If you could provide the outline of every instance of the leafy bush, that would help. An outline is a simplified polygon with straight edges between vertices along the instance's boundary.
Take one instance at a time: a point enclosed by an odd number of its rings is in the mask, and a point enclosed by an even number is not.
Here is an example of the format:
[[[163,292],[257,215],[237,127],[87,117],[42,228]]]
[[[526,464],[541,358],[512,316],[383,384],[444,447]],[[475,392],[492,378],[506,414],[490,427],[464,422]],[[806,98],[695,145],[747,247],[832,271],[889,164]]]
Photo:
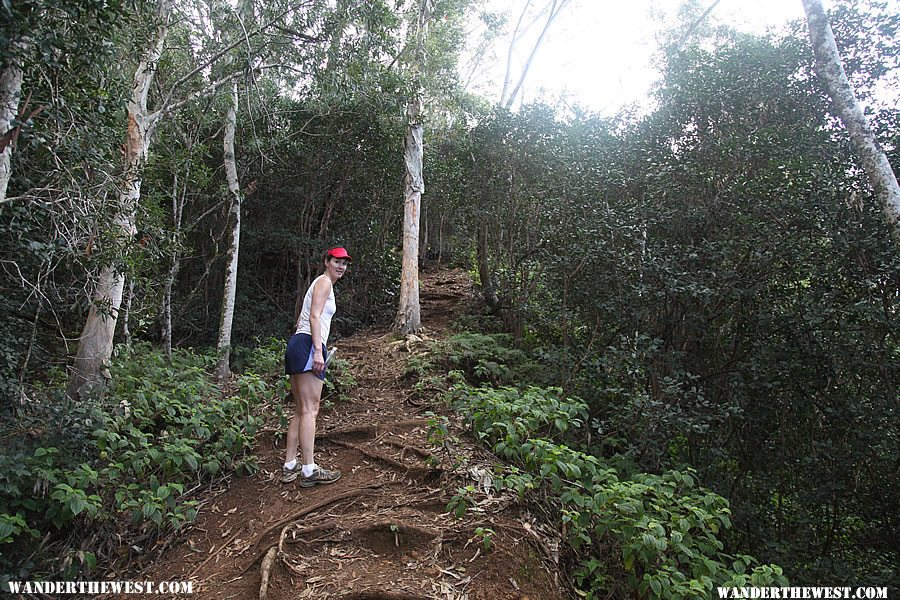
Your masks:
[[[235,347],[233,362],[235,372],[251,372],[259,374],[268,374],[281,372],[283,368],[286,345],[286,339],[271,337],[248,348],[244,347]]]
[[[356,387],[357,383],[350,371],[350,364],[347,360],[337,357],[335,357],[328,366],[328,371],[324,386],[323,402],[328,403],[334,398],[340,401],[344,401],[348,399],[348,392]]]
[[[116,356],[111,367],[113,385],[100,397],[76,402],[61,399],[53,386],[41,390],[43,401],[28,408],[8,437],[14,441],[0,453],[0,544],[7,546],[0,561],[6,580],[25,577],[31,573],[56,573],[67,579],[96,564],[96,556],[112,552],[110,534],[122,526],[120,517],[129,517],[134,530],[131,544],[183,526],[196,516],[196,501],[190,500],[190,492],[224,471],[251,472],[258,467],[249,450],[260,421],[252,411],[268,387],[257,375],[247,374],[238,379],[239,396],[223,397],[208,374],[215,357],[184,351],[174,351],[171,363],[149,345],[135,345]],[[95,533],[89,540],[86,531]]]
[[[527,360],[527,355],[521,350],[510,347],[512,339],[509,334],[488,334],[461,332],[447,339],[435,342],[426,357],[409,357],[404,375],[421,377],[429,371],[438,368],[442,371],[452,370],[461,372],[466,380],[475,383],[490,382],[496,384],[513,381],[517,372]]]
[[[510,445],[515,446],[532,437],[559,437],[568,431],[582,426],[587,416],[587,408],[581,400],[576,398],[563,398],[561,388],[544,389],[533,387],[522,390],[512,387],[493,388],[489,387],[473,388],[465,384],[458,384],[451,389],[449,396],[454,407],[465,410],[467,420],[479,437],[485,440],[501,453]]]
[[[463,383],[452,388],[450,399],[481,439],[485,440],[500,457],[519,465],[501,482],[521,492],[545,486],[554,492],[565,538],[573,550],[579,551],[574,570],[575,582],[587,597],[636,594],[642,598],[708,598],[717,585],[786,585],[781,568],[773,565],[758,565],[751,556],[726,554],[718,535],[732,526],[727,500],[697,485],[693,472],[669,471],[660,475],[639,473],[626,478],[600,459],[550,440],[582,425],[587,411],[581,400],[563,398],[560,389],[473,388]],[[464,494],[456,494],[452,508],[456,512],[465,511]]]

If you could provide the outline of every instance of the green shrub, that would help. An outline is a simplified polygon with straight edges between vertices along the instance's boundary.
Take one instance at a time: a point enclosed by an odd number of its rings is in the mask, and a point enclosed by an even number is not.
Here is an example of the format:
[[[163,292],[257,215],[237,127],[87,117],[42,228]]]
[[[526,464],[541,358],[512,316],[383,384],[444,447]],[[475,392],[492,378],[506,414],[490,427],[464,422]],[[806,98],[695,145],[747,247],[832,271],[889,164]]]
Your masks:
[[[30,573],[75,576],[79,570],[97,563],[93,548],[81,548],[85,531],[110,533],[120,527],[120,516],[127,516],[136,529],[132,540],[179,528],[196,517],[196,502],[185,492],[224,472],[252,472],[258,467],[250,451],[253,438],[261,422],[252,408],[267,394],[267,384],[252,372],[237,378],[238,396],[224,397],[209,375],[215,357],[187,351],[175,351],[170,363],[160,352],[141,344],[122,349],[111,364],[112,385],[101,396],[77,402],[62,400],[52,387],[41,390],[43,399],[18,416],[16,425],[4,435],[13,441],[0,452],[0,545],[6,546],[0,562],[5,579],[20,578]]]
[[[431,347],[426,357],[413,356],[408,360],[405,372],[406,376],[422,377],[431,370],[438,369],[445,372],[449,370],[460,371],[468,382],[500,384],[513,381],[517,372],[526,364],[527,356],[523,351],[511,347],[512,337],[507,334],[486,334],[463,332],[454,335],[447,339],[435,342]]]
[[[348,398],[348,393],[356,387],[357,383],[350,371],[350,362],[337,356],[329,363],[328,371],[324,386],[323,400],[326,404],[333,399],[345,402]]]
[[[499,452],[504,452],[507,445],[516,446],[531,437],[561,437],[568,431],[581,427],[587,417],[587,407],[579,398],[562,398],[562,390],[558,388],[545,389],[533,387],[522,390],[512,387],[493,388],[489,387],[473,388],[464,384],[458,384],[451,389],[449,397],[454,408],[465,408],[466,419],[480,438],[485,439]]]
[[[500,457],[518,465],[499,481],[521,493],[544,486],[551,489],[566,541],[578,555],[574,572],[575,582],[587,598],[636,595],[641,598],[708,598],[717,585],[740,585],[748,580],[759,586],[787,584],[780,568],[773,565],[758,565],[751,556],[726,554],[718,535],[732,525],[727,500],[697,485],[693,472],[670,471],[660,475],[640,473],[625,478],[601,459],[552,440],[583,424],[587,409],[581,400],[563,398],[560,389],[473,388],[463,383],[453,387],[448,397],[477,433]],[[456,494],[451,509],[458,513],[465,510],[464,494]]]
[[[283,372],[284,356],[286,348],[286,339],[271,337],[250,348],[240,347],[234,349],[233,356],[233,362],[234,370],[240,372],[250,372],[258,374],[267,374]]]

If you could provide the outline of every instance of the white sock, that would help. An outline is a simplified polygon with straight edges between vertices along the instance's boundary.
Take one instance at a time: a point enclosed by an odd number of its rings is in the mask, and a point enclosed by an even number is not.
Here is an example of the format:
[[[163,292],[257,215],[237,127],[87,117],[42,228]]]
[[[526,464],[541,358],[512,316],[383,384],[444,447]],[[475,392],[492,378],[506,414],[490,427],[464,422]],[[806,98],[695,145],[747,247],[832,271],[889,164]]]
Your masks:
[[[306,464],[302,465],[302,473],[304,477],[308,477],[312,475],[316,468],[316,463]]]
[[[296,467],[297,463],[297,459],[295,458],[290,461],[284,463],[284,468],[289,470],[293,470]]]

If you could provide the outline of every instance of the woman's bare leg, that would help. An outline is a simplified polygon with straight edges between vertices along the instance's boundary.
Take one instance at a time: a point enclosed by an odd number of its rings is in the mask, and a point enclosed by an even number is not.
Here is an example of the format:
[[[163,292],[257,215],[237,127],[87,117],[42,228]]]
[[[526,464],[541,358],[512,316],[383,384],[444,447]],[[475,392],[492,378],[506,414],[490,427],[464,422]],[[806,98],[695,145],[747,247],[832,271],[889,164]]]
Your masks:
[[[299,439],[300,418],[302,413],[301,404],[301,387],[300,378],[301,374],[290,374],[291,393],[295,401],[294,413],[290,422],[287,433],[286,446],[286,454],[285,463],[288,463],[295,458],[297,458]]]
[[[314,464],[314,450],[316,427],[316,421],[319,410],[323,385],[323,381],[311,372],[306,372],[299,375],[299,395],[300,401],[298,405],[299,412],[298,427],[301,464],[307,465]]]

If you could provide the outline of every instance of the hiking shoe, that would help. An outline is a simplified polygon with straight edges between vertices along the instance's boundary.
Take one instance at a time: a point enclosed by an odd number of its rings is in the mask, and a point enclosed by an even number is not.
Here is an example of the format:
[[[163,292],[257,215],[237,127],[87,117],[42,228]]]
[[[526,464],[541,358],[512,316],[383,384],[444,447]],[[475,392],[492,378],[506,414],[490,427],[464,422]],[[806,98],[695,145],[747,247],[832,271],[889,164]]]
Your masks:
[[[302,466],[298,462],[293,469],[289,469],[283,466],[282,471],[281,482],[286,483],[292,482],[297,479],[298,476],[301,475],[302,470]]]
[[[336,482],[341,476],[340,471],[334,470],[334,471],[325,469],[320,467],[317,467],[309,477],[305,476],[299,473],[300,485],[302,487],[311,487],[318,484],[330,484]]]

